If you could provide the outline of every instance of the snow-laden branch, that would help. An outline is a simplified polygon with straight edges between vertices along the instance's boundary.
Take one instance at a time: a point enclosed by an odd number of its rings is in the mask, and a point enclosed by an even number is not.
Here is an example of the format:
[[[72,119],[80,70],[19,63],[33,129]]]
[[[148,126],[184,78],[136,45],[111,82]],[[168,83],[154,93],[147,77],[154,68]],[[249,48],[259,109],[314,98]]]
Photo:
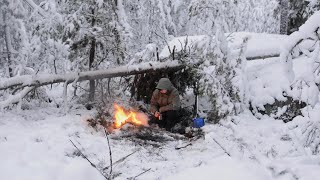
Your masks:
[[[33,0],[21,0],[23,1],[27,4],[33,9],[38,12],[41,16],[46,17],[46,13],[43,9],[33,2]]]
[[[14,104],[20,102],[28,93],[34,89],[34,87],[27,87],[17,94],[9,96],[5,101],[0,102],[0,109],[2,109],[11,105],[12,104]]]
[[[296,52],[295,51],[298,46],[298,50],[302,49],[300,48],[308,49],[307,47],[299,46],[301,44],[310,39],[316,42],[320,40],[319,34],[320,24],[320,11],[316,11],[299,29],[299,31],[297,31],[291,34],[284,47],[280,55],[282,63],[284,64],[283,68],[288,77],[291,82],[294,80],[295,76],[293,70],[293,56]],[[315,51],[316,53],[318,49],[312,48],[310,49]],[[305,50],[301,52],[305,52]]]
[[[69,84],[77,80],[78,82],[88,80],[92,80],[124,76],[132,75],[150,72],[157,70],[174,69],[181,69],[185,66],[178,63],[178,61],[168,61],[164,62],[152,62],[142,63],[134,65],[128,65],[102,70],[91,71],[75,73],[71,73],[60,75],[44,74],[34,75],[36,76],[30,75],[18,76],[16,77],[0,79],[0,90],[3,90],[14,87],[22,88],[27,87],[37,87],[50,84],[59,83],[65,83]]]

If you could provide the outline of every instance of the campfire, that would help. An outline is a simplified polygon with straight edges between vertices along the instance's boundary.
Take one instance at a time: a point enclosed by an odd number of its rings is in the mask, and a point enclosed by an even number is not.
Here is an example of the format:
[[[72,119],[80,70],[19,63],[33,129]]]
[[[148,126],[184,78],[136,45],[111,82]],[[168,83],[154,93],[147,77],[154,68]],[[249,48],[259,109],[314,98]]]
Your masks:
[[[126,110],[122,107],[116,104],[114,104],[115,111],[114,116],[114,128],[118,129],[120,128],[127,123],[129,123],[138,126],[148,126],[148,117],[146,114],[139,112],[138,112],[131,110]]]

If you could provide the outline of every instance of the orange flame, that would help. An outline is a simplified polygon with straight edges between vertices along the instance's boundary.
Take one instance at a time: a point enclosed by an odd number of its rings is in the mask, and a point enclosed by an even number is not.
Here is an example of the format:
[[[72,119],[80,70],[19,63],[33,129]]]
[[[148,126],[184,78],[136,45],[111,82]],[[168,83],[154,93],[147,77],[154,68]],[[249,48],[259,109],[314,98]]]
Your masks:
[[[114,126],[116,129],[121,128],[124,124],[129,123],[140,126],[148,126],[148,116],[143,113],[135,112],[130,110],[129,112],[126,112],[123,108],[116,104],[114,105],[115,109],[115,117]]]

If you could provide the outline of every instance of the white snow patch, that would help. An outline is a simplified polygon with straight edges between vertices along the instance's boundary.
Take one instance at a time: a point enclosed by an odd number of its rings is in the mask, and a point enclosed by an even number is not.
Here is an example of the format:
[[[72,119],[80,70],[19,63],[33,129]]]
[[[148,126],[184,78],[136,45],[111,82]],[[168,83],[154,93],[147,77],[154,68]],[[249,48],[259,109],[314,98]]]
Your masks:
[[[250,36],[247,49],[244,55],[248,58],[262,56],[270,56],[279,55],[281,51],[281,47],[285,41],[288,37],[287,35],[269,34],[260,33],[238,32],[233,33],[226,33],[227,38],[229,42],[228,43],[230,47],[239,46],[243,42],[243,38]],[[170,51],[172,52],[175,46],[175,52],[179,52],[186,47],[188,51],[198,44],[202,42],[206,38],[210,36],[200,35],[198,36],[187,36],[177,37],[172,40],[168,42],[168,45],[164,47],[160,54],[160,58],[165,58],[170,56]],[[184,44],[187,42],[187,45]]]

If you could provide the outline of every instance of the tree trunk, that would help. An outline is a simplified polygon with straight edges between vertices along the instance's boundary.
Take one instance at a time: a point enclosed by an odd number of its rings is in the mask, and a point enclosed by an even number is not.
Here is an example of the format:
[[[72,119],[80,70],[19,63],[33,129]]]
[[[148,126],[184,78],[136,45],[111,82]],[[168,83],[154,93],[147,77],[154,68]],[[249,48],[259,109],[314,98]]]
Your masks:
[[[96,45],[96,41],[95,37],[92,37],[91,44],[89,59],[89,70],[92,70],[95,57]],[[95,80],[90,80],[89,83],[90,88],[89,91],[89,102],[93,102],[94,101],[95,89]],[[92,9],[92,16],[93,14],[91,25],[93,28],[95,24],[94,9]]]
[[[23,90],[4,101],[0,102],[0,109],[8,106],[13,103],[17,103],[18,102],[33,89],[38,87],[55,83],[65,83],[65,88],[70,83],[90,80],[94,80],[107,78],[124,76],[155,72],[159,70],[168,71],[177,71],[185,68],[185,65],[181,65],[176,61],[174,62],[154,62],[142,63],[137,65],[125,66],[117,67],[104,70],[88,71],[89,72],[71,73],[62,75],[58,75],[44,74],[36,76],[28,75],[19,76],[5,79],[1,79],[0,84],[0,90],[4,90],[10,88],[17,87],[16,90],[23,89]]]
[[[7,53],[7,65],[9,76],[9,77],[13,77],[12,62],[11,54],[13,53],[13,49],[11,39],[10,32],[10,28],[8,24],[9,22],[8,17],[8,13],[5,13],[4,11],[5,27],[5,37]]]
[[[9,88],[16,87],[21,88],[34,86],[37,87],[57,83],[65,83],[63,82],[71,83],[75,81],[79,82],[89,80],[94,80],[108,78],[126,76],[146,73],[155,72],[161,70],[171,71],[183,69],[186,66],[177,63],[179,62],[175,61],[173,62],[150,62],[138,64],[137,65],[121,66],[103,70],[90,71],[86,72],[73,73],[69,73],[61,75],[44,74],[40,75],[26,75],[9,78],[5,78],[1,79],[0,84],[0,90],[4,90]]]
[[[95,54],[96,41],[95,38],[93,38],[91,44],[90,54],[89,61],[89,70],[91,70],[93,65]],[[89,83],[90,87],[89,94],[89,101],[92,102],[94,101],[95,87],[95,80],[90,80]]]
[[[281,11],[280,18],[280,34],[287,34],[288,32],[288,26],[289,10],[289,0],[280,0],[280,13]]]

